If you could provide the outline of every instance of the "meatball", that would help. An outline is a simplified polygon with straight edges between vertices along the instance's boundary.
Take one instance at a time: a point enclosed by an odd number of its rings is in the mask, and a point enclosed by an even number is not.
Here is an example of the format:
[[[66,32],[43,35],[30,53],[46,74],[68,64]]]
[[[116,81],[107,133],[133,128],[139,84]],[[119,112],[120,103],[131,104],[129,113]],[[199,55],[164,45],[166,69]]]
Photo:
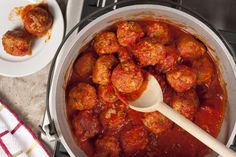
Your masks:
[[[122,47],[121,47],[118,52],[120,62],[132,61],[132,58],[131,53],[126,49],[128,48]]]
[[[119,47],[119,45],[117,39],[116,34],[112,32],[103,32],[99,34],[95,37],[94,44],[95,51],[100,55],[107,54],[109,54],[114,53],[118,51]]]
[[[127,115],[126,110],[126,106],[120,102],[117,102],[110,107],[104,110],[100,115],[100,120],[104,128],[109,129],[115,131],[119,131],[125,124],[126,126],[127,121],[126,117]]]
[[[171,121],[163,115],[161,113],[157,112],[152,112],[148,113],[145,113],[143,120],[143,124],[151,131],[156,134],[159,134],[171,128],[173,124],[172,121]]]
[[[136,45],[134,52],[135,57],[136,57],[142,66],[154,65],[161,62],[161,61],[165,59],[166,55],[166,50],[164,46],[156,41],[157,40],[149,38],[141,41]]]
[[[125,62],[120,64],[113,70],[111,79],[114,86],[117,90],[123,93],[131,93],[139,89],[141,86],[143,82],[143,76],[140,68],[135,65],[134,63],[130,62]]]
[[[114,89],[112,85],[99,85],[98,90],[98,95],[101,101],[109,103],[112,103],[118,100],[118,98],[115,93]]]
[[[166,73],[167,80],[168,82],[173,89],[178,92],[184,92],[188,90],[194,86],[195,85],[196,85],[197,78],[196,74],[193,69],[190,68],[184,65],[181,65]]]
[[[145,149],[145,148],[148,143],[148,139],[147,132],[142,126],[137,126],[139,127],[132,128],[126,131],[122,132],[121,136],[120,138],[123,149],[126,154],[133,154],[138,151],[141,150]]]
[[[171,35],[168,25],[164,23],[158,22],[157,22],[147,25],[146,30],[147,28],[147,35],[150,37],[155,37],[158,41],[159,43],[166,44],[170,42],[171,40]]]
[[[28,32],[36,36],[42,36],[47,33],[50,28],[51,28],[53,23],[53,19],[51,13],[46,9],[42,7],[38,6],[34,7],[31,7],[33,8],[29,9],[26,7],[24,12],[22,16],[22,20],[25,28]]]
[[[94,136],[99,133],[99,132],[101,128],[98,118],[96,116],[95,117],[91,111],[85,110],[87,111],[82,111],[78,114],[76,115],[72,121],[72,125],[75,135],[75,136],[80,138],[80,140],[84,141]]]
[[[92,74],[92,71],[96,61],[96,57],[93,53],[89,52],[90,53],[86,53],[79,57],[76,61],[74,65],[74,70],[81,78],[85,78],[90,77],[88,76]]]
[[[166,50],[166,57],[165,59],[160,61],[156,66],[156,69],[161,72],[165,72],[164,73],[174,68],[175,66],[181,58],[177,50],[173,47],[167,47]]]
[[[78,84],[70,90],[69,95],[68,101],[68,105],[72,107],[75,110],[81,110],[92,109],[96,104],[97,99],[96,90],[94,87],[89,84],[85,83],[80,83]]]
[[[30,35],[25,31],[21,29],[14,29],[16,30],[8,31],[6,32],[2,38],[2,43],[5,51],[9,54],[15,56],[20,56],[31,55],[32,51],[32,39]]]
[[[162,90],[163,94],[163,100],[166,104],[170,104],[170,102],[173,97],[176,93],[174,89],[172,88],[171,88],[166,79],[166,75],[164,74],[159,73],[161,74],[156,74],[154,75],[158,82]]]
[[[130,21],[131,22],[125,21],[118,23],[117,26],[117,33],[118,43],[119,41],[120,45],[125,46],[129,46],[135,44],[140,38],[144,36],[144,33],[141,27],[138,23]]]
[[[182,37],[181,37],[178,42],[177,46],[178,50],[179,51],[181,56],[185,59],[196,59],[200,57],[204,54],[205,54],[206,50],[205,46],[200,42],[193,37],[189,35],[188,37],[187,35]]]
[[[193,117],[197,110],[198,104],[198,98],[195,91],[194,90],[190,90],[184,93],[179,94],[174,97],[171,102],[171,107],[172,105],[173,109],[177,111],[183,115],[187,118],[191,120],[193,119]]]
[[[100,56],[96,62],[93,70],[93,82],[98,84],[105,85],[109,84],[110,83],[111,71],[112,67],[117,64],[118,61],[117,60],[113,55],[102,55],[104,56]]]
[[[211,62],[208,58],[204,56],[204,57],[201,58],[197,60],[193,61],[192,65],[193,67],[194,70],[195,68],[197,75],[197,84],[201,85],[202,84],[207,83],[208,85],[211,81],[212,76],[214,71],[213,68],[213,66]]]
[[[96,152],[95,157],[118,157],[120,152],[121,152],[121,149],[119,145],[119,142],[115,137],[111,136],[105,136],[101,138],[96,140],[96,144],[95,142],[96,148]]]

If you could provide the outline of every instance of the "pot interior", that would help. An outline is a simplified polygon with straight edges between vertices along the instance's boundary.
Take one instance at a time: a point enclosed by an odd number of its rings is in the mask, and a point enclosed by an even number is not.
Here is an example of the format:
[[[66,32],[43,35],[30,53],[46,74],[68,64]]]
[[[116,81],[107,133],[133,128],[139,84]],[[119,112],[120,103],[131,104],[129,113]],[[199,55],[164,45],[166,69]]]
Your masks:
[[[114,23],[121,20],[136,20],[146,18],[163,18],[176,24],[186,31],[200,38],[207,46],[210,54],[219,65],[219,68],[226,86],[228,97],[227,107],[224,120],[218,139],[226,144],[229,138],[234,126],[236,118],[236,111],[234,106],[236,105],[236,97],[234,96],[236,89],[235,65],[231,56],[228,50],[216,34],[203,23],[194,17],[176,9],[158,5],[137,5],[133,6],[125,7],[108,13],[94,20],[80,31],[75,38],[70,38],[64,45],[57,59],[55,70],[53,74],[53,78],[50,95],[50,110],[55,123],[59,138],[71,156],[86,156],[83,152],[77,145],[74,140],[67,122],[65,99],[65,87],[67,80],[68,73],[71,69],[71,65],[75,60],[79,53],[80,48],[90,42],[96,34]],[[217,156],[214,152],[208,156]]]

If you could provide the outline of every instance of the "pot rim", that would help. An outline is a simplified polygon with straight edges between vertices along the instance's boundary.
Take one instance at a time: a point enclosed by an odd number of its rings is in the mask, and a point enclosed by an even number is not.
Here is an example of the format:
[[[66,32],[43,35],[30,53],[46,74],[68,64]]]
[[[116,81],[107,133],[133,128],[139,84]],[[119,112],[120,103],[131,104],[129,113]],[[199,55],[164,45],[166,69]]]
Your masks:
[[[172,11],[183,16],[192,20],[196,20],[200,26],[207,30],[222,48],[223,50],[224,48],[224,53],[228,59],[232,68],[234,69],[234,77],[236,77],[236,66],[232,56],[230,53],[231,50],[229,48],[226,41],[224,41],[224,40],[215,29],[211,29],[214,28],[209,24],[204,22],[206,21],[201,21],[201,19],[199,19],[190,14],[180,10],[167,6],[152,4],[136,4],[138,5],[127,6],[111,11],[100,16],[91,22],[87,25],[77,34],[69,48],[70,50],[76,42],[86,31],[95,25],[99,22],[105,19],[110,16],[114,15],[122,11],[132,10],[143,9],[159,9],[161,8],[168,11]],[[61,58],[56,56],[55,60],[55,64],[52,64],[52,69],[53,69],[49,74],[52,79],[50,79],[50,83],[48,83],[49,88],[48,93],[51,101],[49,102],[50,106],[52,109],[52,105],[56,106],[54,101],[53,98],[55,99],[55,93],[51,92],[54,91],[49,89],[55,89],[57,85],[57,81],[54,81],[59,75],[61,68],[58,69],[58,67],[63,66],[58,63]],[[59,139],[63,144],[71,155],[73,153],[65,139],[62,130],[64,126],[60,126],[59,122],[57,117],[56,110],[53,110],[49,113],[51,113],[53,120],[55,124],[56,129],[59,134]],[[66,42],[69,37],[70,37],[68,33],[68,37],[61,43],[62,47],[58,49],[59,56],[70,51],[65,51],[62,48]],[[70,31],[74,32],[78,26],[77,25]],[[65,52],[61,52],[62,50]]]

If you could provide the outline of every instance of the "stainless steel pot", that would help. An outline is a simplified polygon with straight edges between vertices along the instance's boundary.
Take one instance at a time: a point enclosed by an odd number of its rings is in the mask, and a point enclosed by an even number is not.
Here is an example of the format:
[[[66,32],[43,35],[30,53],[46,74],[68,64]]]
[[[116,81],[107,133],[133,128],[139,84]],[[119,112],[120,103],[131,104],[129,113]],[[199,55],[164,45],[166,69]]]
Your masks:
[[[107,13],[97,18],[82,29],[76,36],[72,38],[69,35],[68,38],[59,49],[59,54],[56,59],[50,79],[51,86],[49,88],[49,105],[50,115],[54,124],[49,125],[52,127],[55,125],[55,129],[57,133],[57,138],[65,147],[71,156],[86,156],[86,155],[75,142],[71,133],[67,120],[65,100],[65,89],[68,73],[69,73],[81,47],[93,39],[96,34],[107,27],[120,20],[141,19],[145,17],[162,18],[169,20],[180,26],[185,30],[197,36],[206,44],[211,55],[219,64],[219,67],[226,85],[226,89],[228,94],[228,99],[227,108],[224,121],[218,138],[221,141],[226,144],[229,139],[235,125],[236,117],[236,99],[235,95],[236,91],[236,66],[231,55],[230,56],[229,50],[220,37],[208,26],[198,19],[185,12],[170,7],[159,5],[134,5],[132,6],[124,7]],[[209,156],[218,156],[213,153]]]

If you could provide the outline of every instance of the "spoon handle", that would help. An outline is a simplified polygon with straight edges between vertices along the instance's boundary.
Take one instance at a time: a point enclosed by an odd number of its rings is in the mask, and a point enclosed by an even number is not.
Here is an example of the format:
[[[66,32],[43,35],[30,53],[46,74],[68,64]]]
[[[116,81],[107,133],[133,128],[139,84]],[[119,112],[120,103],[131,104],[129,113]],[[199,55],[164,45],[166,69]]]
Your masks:
[[[156,110],[163,114],[164,115],[178,125],[196,138],[210,148],[220,155],[224,157],[236,157],[236,153],[234,152],[216,139],[212,136],[210,135],[198,126],[191,121],[186,118],[174,110],[166,104],[164,103],[159,103],[154,106],[156,106]]]

